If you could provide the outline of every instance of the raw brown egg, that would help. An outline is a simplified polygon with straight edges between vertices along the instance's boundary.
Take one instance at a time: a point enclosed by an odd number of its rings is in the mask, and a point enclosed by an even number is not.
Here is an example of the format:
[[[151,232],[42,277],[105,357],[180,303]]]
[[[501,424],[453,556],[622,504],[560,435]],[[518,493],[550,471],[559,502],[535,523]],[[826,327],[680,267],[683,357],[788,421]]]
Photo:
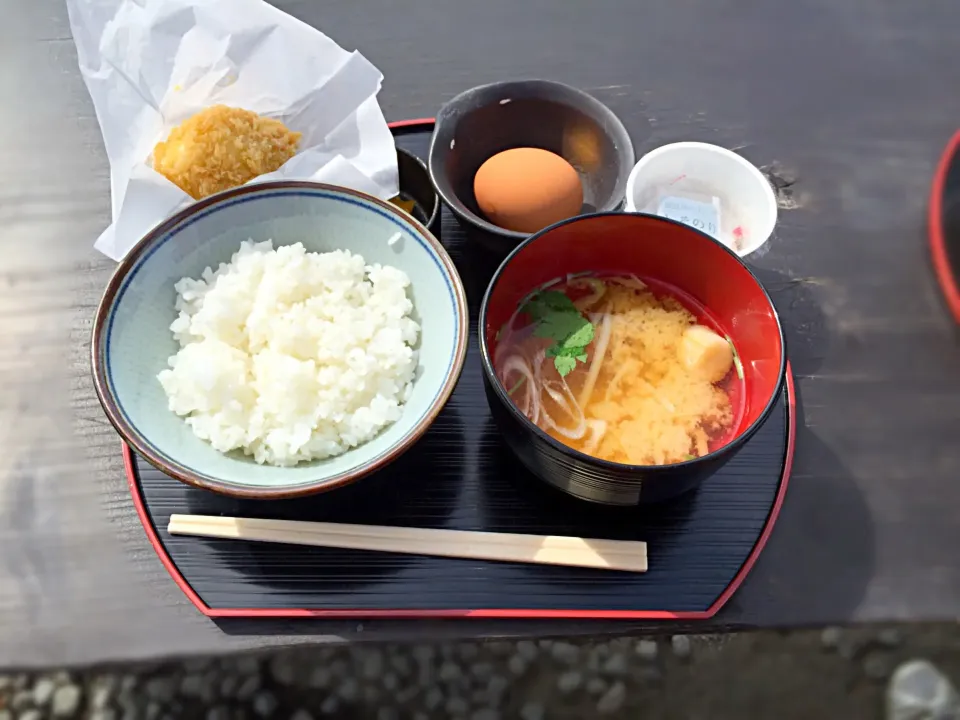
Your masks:
[[[499,153],[486,160],[477,172],[474,179],[474,192],[479,207],[488,220],[500,227],[514,231],[532,233],[559,221],[578,214],[583,204],[583,187],[574,167],[557,154],[539,148],[515,148]]]

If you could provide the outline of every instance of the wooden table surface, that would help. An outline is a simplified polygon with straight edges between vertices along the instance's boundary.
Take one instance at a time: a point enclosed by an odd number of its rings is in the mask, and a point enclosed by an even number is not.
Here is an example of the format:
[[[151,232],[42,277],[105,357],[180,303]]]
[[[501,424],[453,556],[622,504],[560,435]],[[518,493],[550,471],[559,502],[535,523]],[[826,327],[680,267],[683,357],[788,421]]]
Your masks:
[[[419,0],[408,12],[385,0],[284,0],[281,7],[369,57],[387,75],[380,101],[389,120],[432,115],[443,102],[465,88],[503,78],[543,76],[588,89],[624,120],[640,154],[665,142],[696,139],[732,147],[792,183],[782,195],[781,223],[767,250],[751,260],[767,280],[792,288],[781,310],[799,390],[802,417],[793,480],[773,538],[744,586],[714,623],[699,630],[892,620],[948,619],[960,616],[960,442],[960,347],[933,281],[926,250],[925,212],[930,179],[940,151],[960,121],[960,66],[955,57],[960,5],[953,0],[858,0],[601,2]],[[171,581],[147,543],[127,495],[117,436],[102,415],[89,378],[88,343],[93,311],[113,264],[91,249],[109,217],[108,169],[91,104],[81,81],[62,0],[6,0],[0,34],[0,512],[0,666],[56,664],[213,651],[306,641],[640,631],[637,625],[583,622],[240,624],[218,626],[198,615]]]

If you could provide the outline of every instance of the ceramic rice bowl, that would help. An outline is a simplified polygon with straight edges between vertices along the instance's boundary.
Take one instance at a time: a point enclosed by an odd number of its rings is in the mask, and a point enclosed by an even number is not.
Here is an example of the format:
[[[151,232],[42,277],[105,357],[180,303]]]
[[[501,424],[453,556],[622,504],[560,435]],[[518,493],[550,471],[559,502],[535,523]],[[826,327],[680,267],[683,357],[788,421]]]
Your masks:
[[[234,496],[260,498],[287,497],[319,492],[345,485],[388,464],[418,440],[436,418],[453,391],[464,362],[468,324],[465,293],[458,274],[448,254],[428,230],[394,205],[353,190],[314,183],[285,181],[249,185],[207,198],[176,214],[149,233],[119,265],[107,287],[96,316],[92,345],[92,366],[97,393],[111,423],[134,450],[165,473],[188,484]],[[285,467],[261,465],[238,451],[224,455],[194,435],[183,419],[172,412],[157,375],[179,348],[169,328],[176,316],[174,284],[183,277],[199,277],[205,268],[228,262],[244,241],[261,242],[272,238],[275,247],[301,242],[309,253],[345,249],[361,255],[366,262],[394,266],[410,276],[414,318],[420,323],[419,364],[411,396],[403,407],[402,417],[369,441],[336,457]]]

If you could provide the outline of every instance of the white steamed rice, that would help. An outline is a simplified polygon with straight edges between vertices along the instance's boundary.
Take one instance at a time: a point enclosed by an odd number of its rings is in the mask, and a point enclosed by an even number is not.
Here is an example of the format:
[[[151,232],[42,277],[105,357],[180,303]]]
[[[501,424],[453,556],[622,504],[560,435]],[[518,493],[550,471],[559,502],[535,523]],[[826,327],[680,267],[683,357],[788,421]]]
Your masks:
[[[170,328],[181,347],[158,377],[167,395],[171,411],[185,418],[195,435],[224,453],[238,449],[261,463],[283,466],[335,456],[371,439],[401,416],[401,405],[409,398],[417,364],[416,344],[420,328],[411,317],[413,306],[405,291],[411,282],[405,273],[389,266],[367,265],[362,257],[344,250],[309,254],[300,243],[273,249],[272,240],[260,243],[244,242],[229,263],[214,271],[207,267],[200,279],[183,278],[175,285],[179,315]]]

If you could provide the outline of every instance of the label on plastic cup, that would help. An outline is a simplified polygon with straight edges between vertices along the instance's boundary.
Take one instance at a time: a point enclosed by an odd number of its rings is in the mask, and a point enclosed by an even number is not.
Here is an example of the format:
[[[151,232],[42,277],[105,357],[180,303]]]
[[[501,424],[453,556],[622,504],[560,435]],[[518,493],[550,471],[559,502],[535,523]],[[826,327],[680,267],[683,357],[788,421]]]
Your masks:
[[[720,203],[718,198],[714,197],[711,202],[702,201],[680,196],[666,196],[661,198],[657,212],[659,216],[681,222],[710,235],[720,241]]]

